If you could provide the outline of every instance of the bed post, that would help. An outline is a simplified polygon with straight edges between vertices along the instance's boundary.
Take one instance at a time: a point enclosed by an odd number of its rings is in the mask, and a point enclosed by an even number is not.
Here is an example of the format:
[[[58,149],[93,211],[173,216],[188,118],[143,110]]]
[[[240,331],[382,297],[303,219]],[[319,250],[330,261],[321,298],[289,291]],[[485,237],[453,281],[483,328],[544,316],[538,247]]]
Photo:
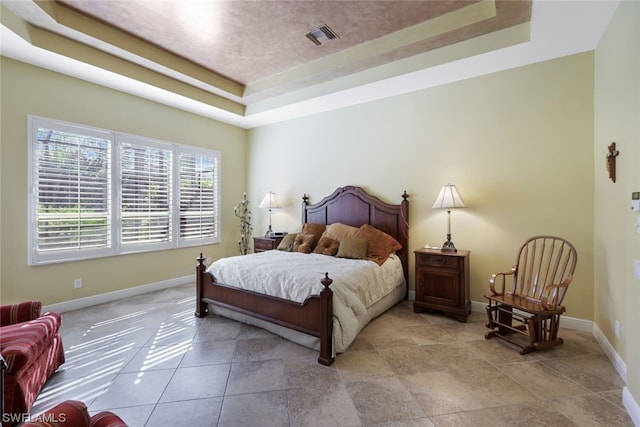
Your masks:
[[[328,273],[325,273],[325,277],[321,282],[325,288],[320,292],[321,306],[321,317],[320,340],[320,354],[318,358],[318,362],[327,366],[331,365],[335,359],[333,352],[333,317],[332,302],[333,292],[329,287],[333,281],[329,278]]]
[[[203,292],[202,291],[203,283],[202,275],[206,272],[206,267],[204,264],[205,258],[201,252],[200,255],[197,259],[198,263],[196,267],[196,307],[195,316],[200,318],[205,316],[207,312],[207,304],[202,301]]]
[[[307,218],[307,207],[309,204],[309,199],[308,195],[304,192],[302,199],[302,210],[301,208],[302,214],[302,224],[308,223]]]
[[[409,202],[408,200],[409,196],[405,190],[402,195],[402,201],[400,205],[400,221],[403,221],[400,225],[401,243],[404,247],[401,251],[401,260],[405,277],[406,285],[405,300],[407,300],[409,295],[409,252],[410,250],[408,246],[409,236],[409,221],[408,217],[409,213]]]

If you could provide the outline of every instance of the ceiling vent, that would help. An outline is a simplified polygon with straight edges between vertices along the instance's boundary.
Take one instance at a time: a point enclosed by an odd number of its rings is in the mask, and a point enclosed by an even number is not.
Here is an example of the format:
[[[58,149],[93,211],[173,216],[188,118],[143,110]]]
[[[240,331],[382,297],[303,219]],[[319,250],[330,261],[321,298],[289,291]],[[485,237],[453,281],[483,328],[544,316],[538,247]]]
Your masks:
[[[315,45],[320,46],[323,41],[327,41],[335,39],[340,37],[328,26],[324,25],[318,28],[317,28],[306,34],[306,37],[312,41]]]

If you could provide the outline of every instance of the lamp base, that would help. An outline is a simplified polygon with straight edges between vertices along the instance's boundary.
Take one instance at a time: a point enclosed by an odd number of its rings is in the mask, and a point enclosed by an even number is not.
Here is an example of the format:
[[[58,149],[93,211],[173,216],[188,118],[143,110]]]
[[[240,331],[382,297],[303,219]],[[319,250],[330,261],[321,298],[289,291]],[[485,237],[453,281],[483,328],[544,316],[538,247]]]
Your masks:
[[[269,238],[273,237],[273,232],[270,224],[269,227],[264,236],[265,238]]]
[[[442,251],[457,252],[457,250],[454,245],[454,244],[451,240],[451,236],[449,233],[447,236],[447,241],[446,241],[442,244],[441,249]]]

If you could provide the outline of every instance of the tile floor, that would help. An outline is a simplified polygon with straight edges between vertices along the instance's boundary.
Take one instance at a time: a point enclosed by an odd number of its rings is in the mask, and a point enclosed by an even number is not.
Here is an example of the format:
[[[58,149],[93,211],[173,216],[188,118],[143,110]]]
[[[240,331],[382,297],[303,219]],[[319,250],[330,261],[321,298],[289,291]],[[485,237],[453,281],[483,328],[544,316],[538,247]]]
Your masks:
[[[34,415],[65,399],[84,400],[92,414],[100,410],[114,410],[131,426],[324,426],[634,426],[621,402],[623,382],[591,334],[563,329],[564,345],[551,350],[522,356],[499,340],[484,340],[484,314],[474,312],[466,325],[438,314],[414,314],[409,300],[398,305],[370,324],[346,353],[340,355],[330,368],[316,363],[317,353],[260,329],[214,316],[198,319],[194,317],[194,285],[176,287],[63,314],[62,332],[67,361],[46,385],[31,411]]]

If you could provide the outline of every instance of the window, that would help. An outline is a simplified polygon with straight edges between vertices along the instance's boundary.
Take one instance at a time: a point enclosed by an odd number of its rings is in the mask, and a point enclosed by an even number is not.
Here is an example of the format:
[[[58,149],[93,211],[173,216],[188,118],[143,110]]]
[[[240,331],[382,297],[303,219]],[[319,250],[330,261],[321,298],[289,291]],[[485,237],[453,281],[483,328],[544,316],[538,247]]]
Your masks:
[[[175,144],[31,116],[30,120],[30,167],[29,176],[32,193],[29,198],[29,265],[115,255],[126,253],[157,250],[219,242],[219,196],[220,152]]]

